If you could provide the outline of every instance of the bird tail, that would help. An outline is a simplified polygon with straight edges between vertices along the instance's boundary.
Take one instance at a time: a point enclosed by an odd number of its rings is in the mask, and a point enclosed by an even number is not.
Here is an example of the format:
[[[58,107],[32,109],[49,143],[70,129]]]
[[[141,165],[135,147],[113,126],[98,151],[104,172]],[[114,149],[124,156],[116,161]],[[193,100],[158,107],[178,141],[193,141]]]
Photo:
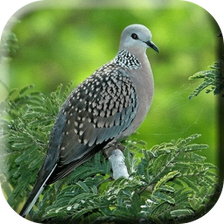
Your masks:
[[[26,217],[27,216],[34,205],[39,197],[40,193],[41,194],[45,187],[47,181],[50,177],[56,167],[56,164],[55,166],[47,177],[48,178],[40,179],[38,178],[30,194],[21,211],[20,210],[20,214],[22,217]]]

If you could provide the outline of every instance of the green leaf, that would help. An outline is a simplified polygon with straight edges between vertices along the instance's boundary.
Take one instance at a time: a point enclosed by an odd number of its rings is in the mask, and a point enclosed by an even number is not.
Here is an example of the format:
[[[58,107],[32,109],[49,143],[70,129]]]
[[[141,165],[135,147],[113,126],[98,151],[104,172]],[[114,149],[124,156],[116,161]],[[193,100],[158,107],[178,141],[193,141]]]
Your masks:
[[[30,85],[25,87],[19,91],[19,95],[21,96],[27,93],[27,91],[35,87],[34,86],[33,84]]]
[[[166,175],[161,178],[157,183],[154,188],[156,190],[160,188],[161,188],[161,186],[165,184],[165,183],[169,181],[179,174],[179,171],[175,170],[175,171],[170,172]]]
[[[158,189],[158,190],[168,192],[174,193],[175,192],[175,188],[167,185],[162,185],[164,186],[160,186]]]
[[[86,184],[84,182],[78,181],[77,184],[79,186],[86,192],[89,193],[90,191],[90,190]]]
[[[189,199],[190,204],[191,208],[195,211],[200,211],[201,208],[204,207],[203,203],[203,199],[199,197],[200,198],[193,197]]]
[[[35,144],[33,147],[32,145],[29,149],[25,151],[18,157],[17,158],[15,161],[15,163],[20,163],[22,161],[26,160],[28,159],[26,158],[31,157],[31,159],[32,159],[36,150]],[[18,148],[18,144],[16,145]],[[20,147],[21,145],[21,144],[19,145]],[[27,162],[29,161],[25,161]]]
[[[190,215],[194,215],[194,212],[190,209],[178,209],[170,212],[171,216],[171,217],[175,218],[186,217]]]
[[[175,199],[168,195],[164,193],[158,191],[154,191],[156,192],[153,192],[154,199],[155,197],[158,201],[158,199],[169,203],[170,204],[174,205],[175,203]]]
[[[44,160],[43,155],[37,155],[28,166],[28,169],[32,169],[33,167],[37,167],[42,161],[43,163],[43,158]]]
[[[208,148],[208,145],[206,144],[193,144],[186,146],[184,149],[185,152],[196,151],[198,151],[203,150]]]
[[[193,91],[189,97],[189,99],[191,99],[196,96],[205,89],[207,88],[206,93],[214,92],[213,93],[214,95],[218,95],[219,93],[222,97],[224,94],[223,95],[224,89],[224,71],[223,66],[224,68],[224,61],[222,60],[218,60],[220,61],[216,61],[213,66],[210,66],[211,70],[201,71],[189,77],[189,80],[202,79],[204,79],[202,83]]]

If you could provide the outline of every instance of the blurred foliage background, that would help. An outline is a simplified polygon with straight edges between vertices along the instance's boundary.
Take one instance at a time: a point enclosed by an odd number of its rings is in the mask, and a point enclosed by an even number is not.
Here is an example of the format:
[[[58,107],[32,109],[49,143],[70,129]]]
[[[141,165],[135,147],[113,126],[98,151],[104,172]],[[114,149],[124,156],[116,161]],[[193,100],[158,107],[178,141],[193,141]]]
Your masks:
[[[131,7],[108,7],[105,1],[101,1],[101,7],[52,7],[35,7],[35,2],[29,10],[24,10],[11,27],[11,31],[16,35],[18,47],[15,51],[11,51],[4,60],[7,64],[7,69],[8,89],[16,88],[20,89],[31,84],[35,84],[36,91],[40,91],[49,94],[56,89],[58,85],[62,83],[66,86],[69,82],[73,82],[74,87],[81,82],[103,64],[114,58],[118,50],[120,35],[122,31],[127,25],[135,23],[145,24],[153,33],[153,42],[161,49],[159,54],[148,48],[147,53],[153,70],[155,85],[155,94],[151,109],[146,119],[136,135],[130,137],[146,141],[149,148],[162,142],[168,142],[174,139],[183,138],[196,133],[203,134],[198,143],[208,144],[209,148],[203,152],[209,161],[217,165],[218,135],[217,124],[218,126],[216,97],[211,94],[202,94],[189,101],[189,96],[199,83],[195,81],[189,81],[188,77],[199,71],[207,69],[217,58],[217,36],[219,32],[218,26],[209,13],[195,4],[175,0],[165,1],[160,0],[155,5],[150,0],[147,8],[133,7],[133,1],[128,1]],[[0,82],[0,88],[5,89],[4,85]]]

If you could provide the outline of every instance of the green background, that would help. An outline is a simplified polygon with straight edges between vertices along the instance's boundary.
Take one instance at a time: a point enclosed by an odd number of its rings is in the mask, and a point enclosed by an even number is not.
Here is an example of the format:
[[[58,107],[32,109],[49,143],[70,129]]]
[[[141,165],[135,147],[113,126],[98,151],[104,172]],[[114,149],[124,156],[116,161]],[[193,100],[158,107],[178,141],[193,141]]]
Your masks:
[[[217,58],[217,36],[219,32],[214,19],[203,9],[191,3],[176,1],[168,1],[166,5],[160,4],[156,6],[152,4],[145,8],[141,7],[109,7],[105,4],[100,7],[56,7],[35,7],[35,3],[31,8],[26,10],[18,17],[18,21],[11,27],[11,31],[17,35],[19,49],[9,55],[8,66],[9,89],[16,88],[21,88],[30,84],[35,84],[35,90],[48,94],[55,89],[61,82],[65,85],[72,81],[76,86],[103,64],[114,58],[118,50],[120,35],[123,29],[129,24],[138,23],[145,25],[150,29],[153,35],[153,42],[161,49],[159,54],[150,49],[146,50],[153,70],[155,85],[155,92],[152,106],[148,115],[137,134],[131,137],[146,141],[149,148],[162,142],[169,142],[173,139],[184,138],[192,134],[198,133],[203,135],[197,142],[208,144],[210,148],[205,152],[208,162],[217,163],[218,132],[217,128],[218,122],[217,117],[216,98],[211,94],[202,93],[197,97],[189,101],[188,97],[200,82],[189,81],[188,77],[199,71],[207,69]]]

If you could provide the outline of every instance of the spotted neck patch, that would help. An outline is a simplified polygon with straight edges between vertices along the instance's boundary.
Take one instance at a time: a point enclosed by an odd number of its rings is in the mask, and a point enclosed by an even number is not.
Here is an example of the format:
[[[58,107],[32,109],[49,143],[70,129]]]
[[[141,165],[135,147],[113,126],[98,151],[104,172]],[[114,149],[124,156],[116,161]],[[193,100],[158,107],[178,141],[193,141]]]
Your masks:
[[[141,67],[141,64],[139,60],[133,55],[128,51],[126,50],[123,50],[119,51],[114,60],[114,63],[122,67],[124,67],[130,69],[137,69]]]

